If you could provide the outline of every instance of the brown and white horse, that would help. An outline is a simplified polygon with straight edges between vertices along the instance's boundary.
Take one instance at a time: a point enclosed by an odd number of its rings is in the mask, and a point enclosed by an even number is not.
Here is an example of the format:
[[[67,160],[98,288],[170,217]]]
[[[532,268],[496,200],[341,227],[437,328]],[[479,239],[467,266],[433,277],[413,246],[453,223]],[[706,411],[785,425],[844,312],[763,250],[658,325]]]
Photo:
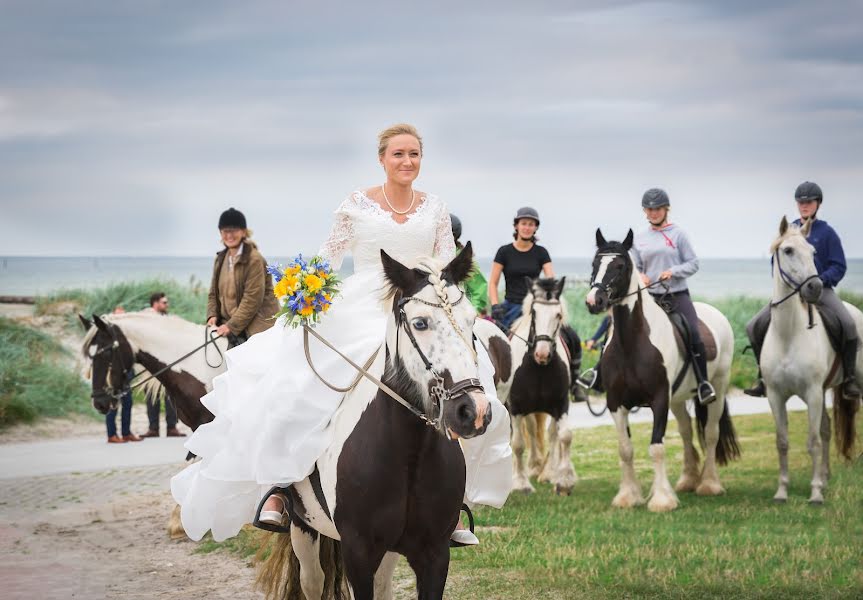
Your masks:
[[[95,409],[103,414],[116,407],[119,398],[128,388],[128,380],[135,364],[140,364],[160,382],[175,403],[179,419],[193,430],[213,419],[213,415],[199,401],[212,387],[212,379],[226,368],[222,357],[227,347],[227,339],[217,339],[169,368],[165,368],[190,351],[207,342],[210,328],[190,322],[176,316],[143,311],[100,316],[94,314],[92,321],[79,316],[87,331],[83,344],[83,353],[92,360],[92,402]],[[149,375],[141,373],[140,381]]]
[[[718,398],[707,406],[694,402],[699,437],[706,455],[703,470],[698,470],[699,456],[693,444],[692,420],[687,412],[686,401],[693,398],[696,380],[690,368],[675,392],[674,381],[686,366],[686,355],[677,342],[671,319],[649,294],[641,288],[639,275],[629,254],[633,241],[633,231],[629,231],[623,242],[607,242],[598,228],[596,238],[598,249],[594,258],[590,290],[585,301],[591,314],[599,314],[612,307],[612,329],[600,365],[602,379],[607,392],[607,401],[617,429],[622,471],[621,488],[611,504],[617,507],[631,507],[645,502],[635,475],[628,421],[629,411],[638,406],[650,406],[653,412],[653,429],[649,451],[654,464],[655,474],[647,509],[657,512],[674,510],[680,504],[675,491],[694,491],[699,495],[718,495],[725,492],[719,481],[717,466],[737,457],[739,452],[725,397],[728,388],[734,343],[733,332],[727,319],[711,305],[695,302],[697,315],[716,342],[716,356],[708,361],[708,375]],[[666,470],[664,439],[669,407],[676,418],[684,447],[684,469],[675,489],[671,488]]]
[[[392,597],[391,578],[398,553],[406,557],[416,576],[419,599],[441,599],[448,572],[450,535],[456,525],[465,490],[465,460],[457,438],[468,438],[483,435],[491,419],[490,406],[480,383],[473,334],[476,312],[457,285],[468,277],[473,267],[470,244],[446,266],[426,261],[425,268],[408,268],[381,251],[385,277],[392,289],[393,310],[388,320],[385,347],[368,371],[382,374],[381,381],[413,406],[410,411],[365,378],[348,393],[331,421],[332,441],[309,478],[289,487],[290,534],[280,534],[259,579],[272,597],[315,600],[325,597],[342,597],[341,566],[356,600]]]

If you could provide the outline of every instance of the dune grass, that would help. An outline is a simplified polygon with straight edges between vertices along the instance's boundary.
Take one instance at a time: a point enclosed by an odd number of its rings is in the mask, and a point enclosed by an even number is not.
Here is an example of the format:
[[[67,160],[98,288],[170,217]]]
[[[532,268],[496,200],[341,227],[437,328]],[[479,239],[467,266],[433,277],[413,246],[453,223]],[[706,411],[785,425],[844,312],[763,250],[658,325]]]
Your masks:
[[[806,415],[801,412],[790,413],[790,498],[786,506],[771,503],[778,476],[773,421],[769,414],[734,418],[743,451],[741,460],[720,470],[727,493],[719,498],[681,494],[681,508],[669,514],[654,514],[641,507],[627,511],[609,506],[619,481],[616,435],[610,426],[575,431],[572,456],[580,479],[571,497],[556,497],[548,484],[539,484],[535,495],[512,495],[503,509],[477,508],[476,515],[481,544],[476,548],[452,550],[446,597],[470,600],[558,598],[859,598],[863,585],[863,462],[835,463],[824,506],[808,506],[810,462],[806,448]],[[239,536],[220,545],[210,540],[198,546],[198,552],[228,551],[249,559],[264,539],[259,532],[248,528]],[[652,467],[647,454],[651,427],[644,424],[632,426],[638,477],[646,494],[652,479]],[[672,483],[679,474],[682,445],[673,425],[666,439]],[[412,572],[402,560],[397,571],[401,598],[413,597]]]
[[[170,302],[170,312],[193,322],[203,322],[206,317],[207,291],[200,282],[194,281],[190,284],[182,284],[172,280],[149,279],[147,280],[115,283],[102,287],[90,289],[75,289],[61,290],[38,299],[36,305],[36,315],[55,313],[59,305],[69,304],[65,310],[69,317],[70,327],[80,328],[75,313],[79,312],[89,318],[93,314],[104,314],[112,312],[116,306],[122,306],[126,312],[138,311],[149,307],[149,297],[155,292],[165,292]]]
[[[85,382],[62,359],[69,352],[49,336],[31,327],[0,317],[0,428],[19,422],[31,422],[41,416],[61,416],[71,413],[88,413],[92,411],[89,401],[89,391]]]

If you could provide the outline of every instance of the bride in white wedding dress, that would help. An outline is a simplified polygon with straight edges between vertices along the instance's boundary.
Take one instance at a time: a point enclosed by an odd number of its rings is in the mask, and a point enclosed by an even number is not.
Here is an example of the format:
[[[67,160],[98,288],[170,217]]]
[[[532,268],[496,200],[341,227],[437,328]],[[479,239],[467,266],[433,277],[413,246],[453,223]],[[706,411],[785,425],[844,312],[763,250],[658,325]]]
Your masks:
[[[213,389],[201,401],[216,416],[213,422],[200,426],[184,446],[202,459],[172,478],[171,490],[181,509],[181,520],[188,537],[198,541],[209,529],[217,541],[236,535],[244,524],[252,522],[259,499],[274,485],[285,485],[306,479],[333,438],[328,425],[344,395],[329,388],[316,377],[306,362],[301,329],[284,328],[280,322],[227,353],[228,370],[213,381]],[[353,193],[337,208],[331,234],[319,252],[338,269],[346,252],[353,254],[355,273],[341,284],[341,293],[315,330],[357,364],[364,364],[383,345],[390,306],[381,300],[383,283],[380,249],[405,264],[414,264],[418,258],[431,255],[447,263],[456,255],[448,209],[436,196],[413,190],[412,185],[419,173],[422,149],[421,139],[412,125],[395,125],[379,135],[379,157],[388,177],[385,185]],[[481,379],[493,416],[485,435],[461,441],[466,463],[466,502],[502,507],[512,487],[509,415],[496,396],[491,362],[482,346],[477,344]],[[310,353],[316,369],[335,387],[346,387],[357,377],[357,371],[334,352],[310,338]],[[476,544],[469,531],[457,530],[453,539]]]

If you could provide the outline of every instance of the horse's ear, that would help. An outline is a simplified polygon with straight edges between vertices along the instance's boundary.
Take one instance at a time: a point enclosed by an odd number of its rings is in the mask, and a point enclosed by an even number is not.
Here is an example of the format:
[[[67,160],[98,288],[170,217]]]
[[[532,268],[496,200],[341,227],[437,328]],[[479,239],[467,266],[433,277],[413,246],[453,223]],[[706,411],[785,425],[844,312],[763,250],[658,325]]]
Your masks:
[[[559,281],[556,287],[556,298],[560,298],[565,288],[565,282],[566,278],[564,275]]]
[[[596,233],[596,244],[598,248],[601,248],[607,245],[607,242],[602,233],[600,228],[597,228]]]
[[[779,230],[779,235],[782,236],[787,232],[788,228],[788,223],[787,219],[785,215],[783,215],[783,216],[780,223]]]
[[[85,331],[89,331],[93,325],[93,322],[82,315],[82,314],[78,313],[78,317],[83,326],[85,330]]]
[[[802,228],[800,230],[804,237],[808,239],[812,226],[813,220],[812,218],[808,218],[804,220]]]
[[[623,246],[626,251],[628,251],[632,248],[634,236],[632,229],[630,228],[626,237],[623,242]]]
[[[385,276],[391,284],[405,295],[412,295],[416,290],[419,283],[423,278],[427,278],[427,274],[416,269],[412,269],[400,263],[391,257],[381,248],[381,259]]]
[[[94,313],[93,316],[93,322],[97,328],[103,331],[108,331],[108,327],[105,321],[99,316]]]
[[[472,245],[469,240],[460,253],[448,264],[443,269],[441,273],[442,279],[457,284],[462,282],[469,278],[473,270],[473,254]]]

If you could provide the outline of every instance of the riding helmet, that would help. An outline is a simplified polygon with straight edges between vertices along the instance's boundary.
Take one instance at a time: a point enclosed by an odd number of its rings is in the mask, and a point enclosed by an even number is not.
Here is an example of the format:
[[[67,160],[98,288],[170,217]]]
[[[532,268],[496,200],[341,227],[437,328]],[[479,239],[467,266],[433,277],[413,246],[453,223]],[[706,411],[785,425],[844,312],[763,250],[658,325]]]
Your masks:
[[[798,201],[804,201],[804,202],[813,200],[817,201],[819,205],[822,203],[823,199],[822,191],[819,185],[813,182],[806,181],[802,183],[796,188],[795,195],[795,199]]]
[[[229,228],[246,229],[247,227],[246,219],[243,213],[232,207],[222,213],[219,219],[218,228],[221,229]]]
[[[540,221],[538,213],[534,208],[530,207],[523,207],[519,208],[514,218],[514,224],[517,224],[520,219],[528,218],[534,220],[539,227]]]
[[[657,188],[651,188],[645,192],[642,198],[642,208],[658,208],[664,206],[670,206],[670,201],[668,195],[664,190]]]
[[[451,224],[453,237],[456,241],[460,238],[462,233],[462,225],[460,219],[454,214],[450,213]]]

